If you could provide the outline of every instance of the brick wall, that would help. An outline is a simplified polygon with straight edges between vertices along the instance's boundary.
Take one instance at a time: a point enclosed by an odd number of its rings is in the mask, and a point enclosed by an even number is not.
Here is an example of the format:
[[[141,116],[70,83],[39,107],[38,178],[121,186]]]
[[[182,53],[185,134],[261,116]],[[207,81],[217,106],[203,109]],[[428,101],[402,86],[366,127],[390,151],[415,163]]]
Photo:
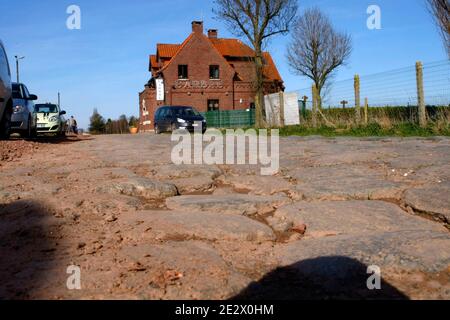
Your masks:
[[[164,104],[164,102],[156,102],[156,92],[155,88],[148,87],[146,86],[143,92],[139,93],[140,116],[139,129],[140,132],[146,132],[154,130],[154,114],[158,108]]]
[[[199,32],[194,32],[192,38],[176,57],[174,57],[168,66],[163,72],[166,92],[166,102],[170,105],[188,105],[193,106],[200,111],[207,111],[207,103],[208,99],[215,99],[220,101],[220,110],[233,110],[233,90],[234,86],[233,79],[235,72],[232,68],[213,46],[206,36]],[[218,65],[220,72],[220,80],[210,80],[209,69],[210,65]],[[178,65],[188,65],[188,80],[178,80]]]
[[[140,93],[141,131],[153,130],[154,114],[158,107],[164,105],[194,106],[200,112],[208,111],[208,100],[219,100],[219,110],[246,110],[254,103],[255,97],[254,83],[255,73],[254,65],[251,61],[237,58],[227,61],[204,33],[202,22],[193,22],[192,33],[169,63],[167,66],[162,60],[160,64],[165,66],[158,76],[163,76],[165,89],[165,102],[157,102],[155,88],[147,87]],[[279,92],[282,88],[282,84],[267,83],[265,87],[265,94]],[[178,79],[178,65],[188,65],[188,79]],[[210,79],[210,65],[219,65],[220,75],[220,80]],[[217,38],[217,31],[209,30],[209,37]],[[153,77],[157,75],[157,69],[152,69]],[[142,109],[144,99],[146,110]],[[240,78],[235,78],[237,73]]]

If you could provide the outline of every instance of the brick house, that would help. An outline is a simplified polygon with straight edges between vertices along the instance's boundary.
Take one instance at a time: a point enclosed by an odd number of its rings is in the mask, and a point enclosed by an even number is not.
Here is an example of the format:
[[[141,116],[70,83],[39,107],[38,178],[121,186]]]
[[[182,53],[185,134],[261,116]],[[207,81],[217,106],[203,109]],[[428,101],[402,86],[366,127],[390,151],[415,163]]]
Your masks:
[[[255,68],[253,62],[255,53],[251,48],[239,40],[218,38],[218,30],[209,30],[206,36],[203,29],[203,22],[196,21],[192,23],[192,32],[182,44],[157,44],[156,54],[150,56],[149,70],[152,76],[145,88],[139,95],[140,107],[140,132],[154,130],[153,123],[154,114],[159,107],[165,105],[192,106],[201,112],[216,110],[240,110],[254,107],[255,89],[254,91]],[[276,93],[284,90],[283,81],[270,54],[265,51],[264,56],[265,68],[264,72],[265,82],[265,94]]]

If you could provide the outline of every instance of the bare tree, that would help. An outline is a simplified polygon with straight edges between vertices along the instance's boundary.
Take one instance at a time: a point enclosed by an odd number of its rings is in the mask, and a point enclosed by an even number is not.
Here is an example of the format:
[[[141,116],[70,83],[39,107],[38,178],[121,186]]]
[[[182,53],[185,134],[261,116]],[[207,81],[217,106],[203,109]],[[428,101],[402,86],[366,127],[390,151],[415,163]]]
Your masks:
[[[289,28],[296,15],[298,8],[297,0],[215,0],[217,8],[213,10],[217,17],[225,21],[228,25],[231,31],[237,35],[246,37],[253,47],[255,54],[256,86],[255,109],[256,107],[256,127],[266,127],[264,112],[264,78],[263,73],[264,65],[262,48],[265,41],[269,38],[278,34],[285,34],[289,32]]]
[[[120,134],[123,134],[127,132],[128,130],[128,120],[126,115],[121,115],[118,120],[118,123]]]
[[[429,9],[434,16],[436,22],[440,28],[446,50],[450,59],[450,4],[449,0],[427,0]]]
[[[310,78],[314,83],[317,89],[318,101],[318,108],[321,109],[323,94],[333,76],[335,70],[339,67],[346,64],[352,52],[352,40],[350,35],[336,31],[332,25],[329,18],[317,8],[306,10],[304,14],[297,19],[293,27],[291,43],[288,46],[287,58],[290,66],[296,74]]]

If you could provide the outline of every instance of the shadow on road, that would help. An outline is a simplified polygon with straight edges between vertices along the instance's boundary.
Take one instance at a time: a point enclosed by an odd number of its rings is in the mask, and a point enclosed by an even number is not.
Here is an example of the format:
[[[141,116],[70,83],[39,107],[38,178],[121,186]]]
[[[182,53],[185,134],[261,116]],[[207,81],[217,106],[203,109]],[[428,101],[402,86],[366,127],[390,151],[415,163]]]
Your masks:
[[[38,203],[31,201],[19,201],[6,205],[0,205],[0,300],[25,299],[29,299],[34,297],[34,293],[38,290],[42,290],[52,277],[49,271],[53,266],[53,261],[57,247],[58,227],[54,222],[53,215],[48,210]]]
[[[371,274],[367,274],[367,266],[354,259],[338,256],[332,256],[330,257],[323,257],[301,261],[287,267],[279,268],[265,275],[260,281],[252,283],[245,289],[230,300],[325,300],[332,299],[343,300],[366,299],[386,299],[407,300],[408,297],[388,283],[382,280],[381,285],[381,290],[369,290],[367,287],[367,281]]]

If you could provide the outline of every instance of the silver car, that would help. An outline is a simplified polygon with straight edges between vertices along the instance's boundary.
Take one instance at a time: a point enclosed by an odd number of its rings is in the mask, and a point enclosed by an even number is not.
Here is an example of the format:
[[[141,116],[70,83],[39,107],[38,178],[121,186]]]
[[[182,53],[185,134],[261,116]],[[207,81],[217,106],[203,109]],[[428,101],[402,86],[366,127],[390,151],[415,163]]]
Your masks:
[[[39,98],[35,95],[30,94],[26,86],[22,84],[17,83],[13,83],[12,86],[13,108],[13,112],[11,120],[11,133],[20,133],[21,136],[27,138],[31,138],[36,135],[37,123],[37,118],[36,118],[34,101]]]
[[[37,134],[48,134],[60,136],[65,136],[66,128],[66,121],[64,117],[67,111],[61,111],[58,105],[49,103],[45,104],[35,104],[35,111],[37,119]]]
[[[10,135],[10,125],[12,110],[11,83],[11,74],[9,64],[5,50],[3,45],[0,40],[0,139],[8,139]]]

